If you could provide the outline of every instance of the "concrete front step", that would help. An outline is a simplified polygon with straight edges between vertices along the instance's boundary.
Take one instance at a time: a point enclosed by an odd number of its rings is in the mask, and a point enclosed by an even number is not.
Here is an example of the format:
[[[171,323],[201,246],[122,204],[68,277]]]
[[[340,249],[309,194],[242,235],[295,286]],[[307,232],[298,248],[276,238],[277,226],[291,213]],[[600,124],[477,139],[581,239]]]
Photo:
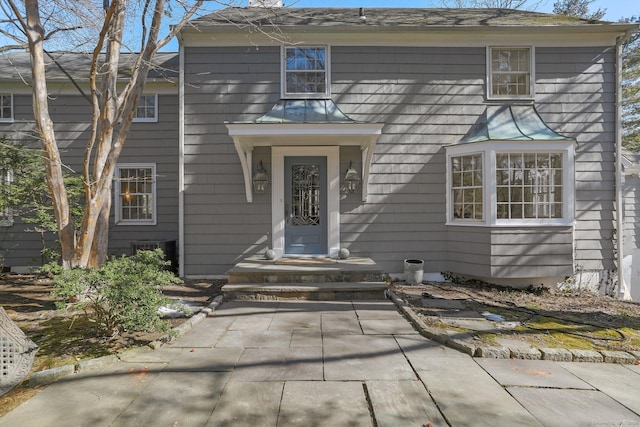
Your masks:
[[[222,290],[225,300],[308,300],[323,301],[376,300],[384,299],[387,286],[384,282],[325,282],[321,283],[273,283],[267,284],[245,283],[231,283],[223,286]]]
[[[260,283],[264,284],[283,283],[295,284],[304,283],[349,282],[379,282],[383,281],[384,272],[370,258],[350,258],[346,260],[324,259],[292,259],[266,260],[259,257],[250,257],[237,264],[227,272],[229,279],[228,284],[243,284]]]

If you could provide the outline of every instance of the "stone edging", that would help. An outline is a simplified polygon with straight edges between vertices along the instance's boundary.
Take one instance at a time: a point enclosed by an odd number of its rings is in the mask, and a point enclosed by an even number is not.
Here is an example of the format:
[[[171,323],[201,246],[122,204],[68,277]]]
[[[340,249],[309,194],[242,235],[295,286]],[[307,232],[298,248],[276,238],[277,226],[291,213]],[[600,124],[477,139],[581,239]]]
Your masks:
[[[109,365],[121,361],[124,357],[147,352],[156,349],[178,337],[183,335],[210,315],[222,302],[223,296],[219,295],[210,303],[197,314],[191,317],[181,324],[174,328],[166,335],[159,340],[154,341],[143,347],[137,347],[131,348],[119,353],[88,360],[82,361],[74,365],[66,365],[32,373],[29,379],[28,387],[33,387],[50,384],[61,378],[86,370]]]
[[[454,338],[445,333],[441,329],[428,326],[412,308],[401,298],[396,295],[391,289],[387,289],[386,295],[418,330],[423,336],[474,357],[505,359],[511,358],[533,360],[545,360],[569,362],[597,362],[627,364],[633,364],[640,360],[640,351],[609,351],[577,350],[558,348],[513,348],[498,346],[477,346],[462,339]]]

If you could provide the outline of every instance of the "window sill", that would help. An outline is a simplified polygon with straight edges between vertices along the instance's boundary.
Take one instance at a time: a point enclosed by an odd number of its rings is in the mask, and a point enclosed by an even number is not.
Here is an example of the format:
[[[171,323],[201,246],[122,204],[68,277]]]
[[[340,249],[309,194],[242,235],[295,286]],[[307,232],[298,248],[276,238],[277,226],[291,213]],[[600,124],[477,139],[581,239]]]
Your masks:
[[[532,220],[528,221],[524,220],[517,220],[509,221],[502,220],[491,223],[488,223],[484,221],[480,221],[476,222],[472,221],[450,221],[446,222],[445,226],[478,227],[508,228],[523,227],[530,227],[534,228],[549,227],[572,227],[574,224],[573,220],[549,221]]]
[[[126,220],[115,221],[115,226],[153,226],[157,225],[157,221],[153,220],[154,221],[146,221]]]

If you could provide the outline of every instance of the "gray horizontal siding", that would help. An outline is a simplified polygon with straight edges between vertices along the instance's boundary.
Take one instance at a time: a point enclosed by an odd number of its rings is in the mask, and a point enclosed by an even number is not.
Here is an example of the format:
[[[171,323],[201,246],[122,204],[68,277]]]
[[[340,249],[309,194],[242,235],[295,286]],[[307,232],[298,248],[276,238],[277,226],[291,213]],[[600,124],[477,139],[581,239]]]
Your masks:
[[[109,254],[130,253],[131,242],[141,240],[178,240],[178,234],[178,110],[177,95],[159,95],[158,123],[137,122],[132,124],[128,137],[118,163],[155,163],[157,176],[156,180],[157,198],[157,225],[151,226],[114,225],[112,220],[109,236]],[[85,146],[90,134],[91,105],[81,96],[67,95],[60,95],[50,99],[50,107],[58,143],[64,163],[73,170],[80,171],[83,159]],[[17,221],[13,227],[0,229],[0,235],[5,236],[0,242],[0,257],[4,256],[6,265],[29,265],[38,264],[40,243],[36,233],[25,233],[26,226]],[[14,96],[15,119],[13,124],[0,124],[0,136],[36,142],[32,117],[31,95]],[[53,242],[55,236],[51,235],[49,241]]]
[[[624,175],[624,197],[623,201],[624,205],[624,245],[623,247],[624,255],[631,255],[633,250],[640,247],[640,203],[638,202],[640,197],[640,178],[635,175]]]
[[[385,123],[371,164],[368,202],[362,203],[357,194],[345,196],[340,203],[342,245],[358,256],[371,256],[388,272],[400,271],[402,258],[424,258],[426,271],[451,271],[485,277],[527,277],[564,275],[573,270],[572,231],[552,229],[529,233],[483,228],[445,226],[445,156],[443,146],[458,142],[478,120],[485,109],[486,50],[480,48],[331,47],[332,98],[344,112],[356,120]],[[186,240],[196,239],[197,245],[186,245],[186,274],[213,274],[225,272],[237,258],[263,250],[268,245],[270,228],[270,194],[257,196],[252,206],[245,203],[242,170],[223,122],[254,120],[269,109],[280,97],[280,56],[278,47],[239,47],[231,48],[186,48],[185,88]],[[536,48],[536,106],[542,117],[556,131],[577,138],[576,175],[576,259],[587,268],[609,268],[614,255],[605,240],[612,230],[614,136],[615,89],[613,51],[603,48]],[[345,170],[350,159],[360,160],[357,147],[341,148],[341,171]],[[270,160],[270,149],[262,148],[254,151],[254,163]]]
[[[591,270],[612,269],[614,265],[614,255],[612,237],[615,227],[612,214],[615,201],[615,53],[612,48],[536,48],[536,79],[540,84],[536,85],[537,97],[537,107],[545,121],[557,132],[577,138],[576,156],[575,213],[576,218],[575,237],[575,265],[581,269]]]

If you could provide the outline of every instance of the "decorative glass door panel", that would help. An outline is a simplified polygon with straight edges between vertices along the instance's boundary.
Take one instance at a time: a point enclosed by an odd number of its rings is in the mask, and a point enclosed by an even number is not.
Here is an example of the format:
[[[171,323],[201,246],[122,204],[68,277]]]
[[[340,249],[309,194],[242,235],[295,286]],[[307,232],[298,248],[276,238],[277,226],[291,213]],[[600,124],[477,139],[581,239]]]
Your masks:
[[[326,180],[326,157],[285,157],[285,255],[327,255],[327,220],[326,215],[327,209]]]

